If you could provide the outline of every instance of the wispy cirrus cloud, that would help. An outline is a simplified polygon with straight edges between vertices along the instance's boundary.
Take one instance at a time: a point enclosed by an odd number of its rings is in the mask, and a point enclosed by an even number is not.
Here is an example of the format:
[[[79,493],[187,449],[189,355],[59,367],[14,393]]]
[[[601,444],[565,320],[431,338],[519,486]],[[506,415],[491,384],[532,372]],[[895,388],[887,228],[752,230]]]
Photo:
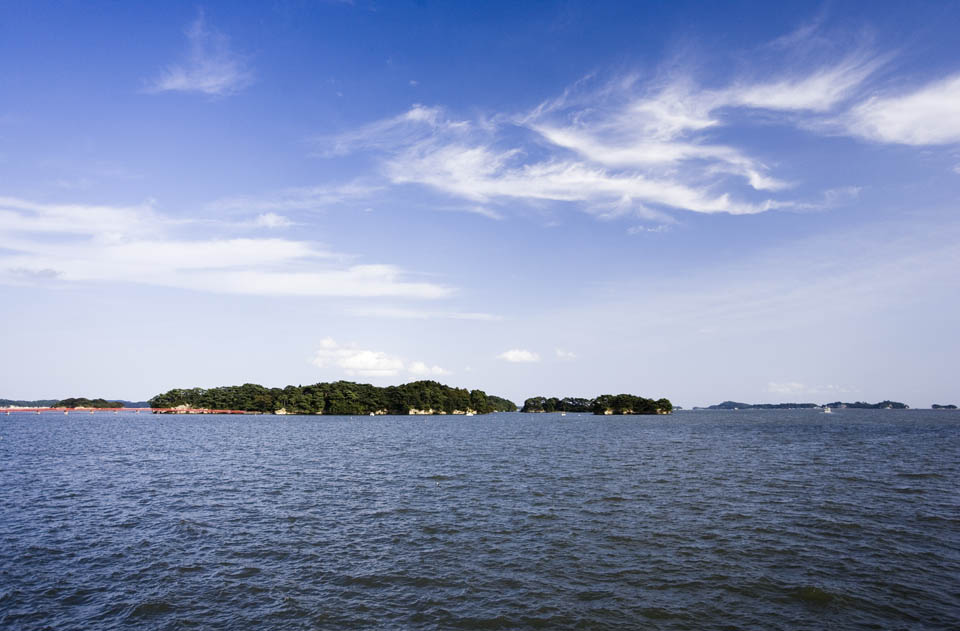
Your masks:
[[[875,96],[856,106],[841,121],[848,133],[881,142],[914,145],[935,145],[960,143],[960,73],[929,83],[912,91],[896,95]]]
[[[395,376],[403,372],[418,376],[437,376],[449,374],[448,371],[436,365],[430,365],[421,361],[408,361],[398,356],[381,351],[364,349],[354,345],[341,345],[328,336],[321,341],[320,346],[311,359],[311,363],[320,368],[335,367],[350,376],[381,377]]]
[[[254,80],[253,73],[242,56],[231,49],[227,36],[207,25],[202,9],[195,20],[188,25],[184,32],[188,42],[188,50],[185,58],[182,62],[168,66],[155,78],[148,82],[146,91],[155,93],[171,91],[201,93],[211,96],[224,96],[234,94],[249,86]]]
[[[364,199],[379,190],[382,186],[358,180],[341,184],[298,187],[292,187],[257,195],[242,195],[222,198],[206,204],[206,209],[212,211],[274,212],[315,211],[346,202]]]
[[[214,234],[196,235],[207,226],[202,220],[185,222],[162,215],[149,202],[138,206],[121,207],[74,204],[47,204],[0,196],[0,282],[21,284],[28,281],[85,282],[115,282],[154,285],[209,292],[276,296],[377,297],[436,299],[452,295],[453,288],[433,283],[411,280],[406,272],[390,264],[342,265],[338,256],[310,242],[278,238],[224,238]],[[180,236],[178,228],[189,226],[190,236]]]
[[[516,203],[566,202],[600,217],[629,216],[667,221],[665,213],[684,211],[703,213],[754,214],[776,209],[802,208],[811,202],[781,196],[794,184],[777,176],[769,165],[732,140],[718,143],[716,132],[734,124],[766,127],[772,120],[809,129],[810,122],[832,116],[852,102],[886,58],[858,48],[841,55],[804,55],[805,65],[789,62],[792,50],[807,33],[777,47],[782,61],[736,75],[717,85],[707,86],[693,78],[694,72],[676,72],[642,81],[635,77],[620,77],[604,82],[595,77],[587,77],[556,97],[520,114],[501,113],[461,120],[438,106],[413,105],[408,111],[332,137],[315,138],[316,154],[327,158],[359,151],[379,156],[380,174],[394,185],[417,185],[466,201],[468,206],[490,210]]]

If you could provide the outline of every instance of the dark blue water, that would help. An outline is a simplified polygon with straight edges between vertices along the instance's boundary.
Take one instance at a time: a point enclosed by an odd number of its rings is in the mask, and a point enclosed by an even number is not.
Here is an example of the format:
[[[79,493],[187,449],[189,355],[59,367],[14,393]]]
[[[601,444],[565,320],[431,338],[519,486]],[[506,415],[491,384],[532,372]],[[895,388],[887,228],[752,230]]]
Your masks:
[[[694,629],[960,629],[960,413],[843,410],[829,417],[817,412],[682,412],[669,417],[614,418],[508,414],[483,417],[203,417],[128,415],[13,415],[0,418],[0,629],[499,629]]]

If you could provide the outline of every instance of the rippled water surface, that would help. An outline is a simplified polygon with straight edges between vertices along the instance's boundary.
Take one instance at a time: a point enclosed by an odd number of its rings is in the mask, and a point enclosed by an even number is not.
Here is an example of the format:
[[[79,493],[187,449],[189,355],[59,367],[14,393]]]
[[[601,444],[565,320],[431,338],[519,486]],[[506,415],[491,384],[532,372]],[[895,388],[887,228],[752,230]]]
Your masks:
[[[681,412],[669,417],[614,418],[505,414],[477,417],[259,417],[12,414],[0,420],[0,629],[221,629],[466,628],[691,629],[960,628],[960,414],[955,412],[843,410],[829,417],[813,411]]]

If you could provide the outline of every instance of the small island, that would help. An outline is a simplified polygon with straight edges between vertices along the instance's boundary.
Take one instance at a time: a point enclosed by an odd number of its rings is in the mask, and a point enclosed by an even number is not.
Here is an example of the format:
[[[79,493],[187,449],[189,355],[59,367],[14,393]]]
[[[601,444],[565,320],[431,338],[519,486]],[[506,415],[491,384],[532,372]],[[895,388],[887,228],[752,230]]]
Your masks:
[[[827,403],[822,407],[835,408],[864,409],[909,409],[908,405],[901,402],[885,400],[880,402],[872,404],[864,402],[847,403],[839,402]]]
[[[693,408],[696,409],[722,410],[738,410],[761,409],[775,410],[790,409],[805,409],[820,408],[824,406],[813,403],[789,403],[767,404],[753,404],[731,401],[725,401],[722,403],[709,406],[705,408]]]
[[[487,394],[483,391],[449,387],[434,381],[424,380],[396,386],[382,387],[345,381],[279,388],[269,388],[256,384],[210,388],[174,389],[151,398],[148,405],[158,413],[187,414],[213,413],[226,410],[265,414],[292,415],[446,415],[468,415],[516,411],[516,405],[507,399]]]
[[[839,409],[909,409],[909,406],[901,402],[886,400],[877,403],[856,402],[848,403],[839,401],[825,404],[804,403],[751,404],[732,401],[725,401],[719,404],[709,406],[705,408],[695,407],[694,410],[772,410],[795,409],[820,409],[824,408]]]
[[[60,400],[50,407],[73,409],[79,408],[90,409],[116,409],[125,407],[125,403],[121,401],[109,401],[102,398],[92,399],[81,397],[69,398]]]
[[[645,415],[670,414],[673,410],[673,404],[666,398],[655,400],[628,394],[611,395],[607,394],[590,399],[573,397],[566,397],[562,398],[541,396],[528,398],[520,411],[526,413],[553,413],[557,412],[586,413],[592,413],[596,415]]]
[[[959,406],[952,404],[932,404],[931,409],[938,410],[957,410]]]

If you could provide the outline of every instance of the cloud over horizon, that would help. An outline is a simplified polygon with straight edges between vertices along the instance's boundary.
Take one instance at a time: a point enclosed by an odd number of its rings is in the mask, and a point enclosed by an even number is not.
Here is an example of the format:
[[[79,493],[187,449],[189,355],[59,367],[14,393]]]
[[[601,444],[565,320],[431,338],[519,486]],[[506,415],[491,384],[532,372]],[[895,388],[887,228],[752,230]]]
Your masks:
[[[407,361],[397,356],[380,351],[362,349],[352,345],[344,346],[337,343],[333,338],[328,337],[321,340],[321,348],[314,353],[311,363],[320,368],[337,367],[349,376],[382,377],[392,377],[404,372],[417,376],[441,376],[450,372],[436,365],[430,365],[421,361]]]
[[[540,357],[538,353],[523,349],[510,349],[498,355],[497,358],[511,363],[536,363],[540,361]]]

